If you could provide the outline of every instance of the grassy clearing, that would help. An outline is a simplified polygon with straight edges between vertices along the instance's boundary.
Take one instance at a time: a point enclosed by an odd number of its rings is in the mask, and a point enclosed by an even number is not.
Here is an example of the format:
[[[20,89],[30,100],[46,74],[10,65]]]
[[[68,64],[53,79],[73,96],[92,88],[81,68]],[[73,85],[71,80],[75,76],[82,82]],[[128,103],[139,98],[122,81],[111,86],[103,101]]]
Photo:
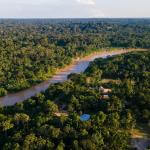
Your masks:
[[[122,82],[120,80],[108,79],[102,79],[101,82],[103,84],[112,83],[116,84],[120,84]]]

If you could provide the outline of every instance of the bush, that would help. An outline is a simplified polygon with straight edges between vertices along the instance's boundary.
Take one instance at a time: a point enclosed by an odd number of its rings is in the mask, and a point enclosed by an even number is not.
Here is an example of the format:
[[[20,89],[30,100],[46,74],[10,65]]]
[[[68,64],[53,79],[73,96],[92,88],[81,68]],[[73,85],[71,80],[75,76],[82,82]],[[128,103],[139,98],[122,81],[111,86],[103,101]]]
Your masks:
[[[3,88],[0,88],[0,96],[4,96],[7,95],[7,91]]]

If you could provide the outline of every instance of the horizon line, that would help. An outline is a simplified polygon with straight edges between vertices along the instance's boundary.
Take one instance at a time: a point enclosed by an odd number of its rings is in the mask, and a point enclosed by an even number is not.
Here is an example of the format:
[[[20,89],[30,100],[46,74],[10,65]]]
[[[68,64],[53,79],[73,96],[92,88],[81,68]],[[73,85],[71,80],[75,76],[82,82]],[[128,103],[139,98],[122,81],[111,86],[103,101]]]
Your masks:
[[[57,18],[45,17],[38,17],[40,18],[36,17],[0,17],[0,19],[150,19],[150,17],[57,17],[59,18],[55,17]]]

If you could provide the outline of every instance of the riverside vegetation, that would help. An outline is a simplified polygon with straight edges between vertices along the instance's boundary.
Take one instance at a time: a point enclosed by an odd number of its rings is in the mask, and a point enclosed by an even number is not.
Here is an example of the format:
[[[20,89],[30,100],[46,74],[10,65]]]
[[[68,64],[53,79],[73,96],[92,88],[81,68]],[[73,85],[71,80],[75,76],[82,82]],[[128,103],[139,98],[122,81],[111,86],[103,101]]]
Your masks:
[[[23,102],[10,107],[4,107],[0,109],[0,144],[2,149],[7,150],[11,149],[18,150],[22,149],[27,150],[45,149],[68,150],[121,150],[132,149],[130,143],[131,134],[129,133],[141,122],[149,127],[150,113],[150,51],[147,52],[134,52],[118,56],[114,56],[106,59],[99,58],[92,62],[85,72],[80,74],[72,74],[68,76],[68,80],[63,83],[58,83],[50,86],[45,92],[38,95]],[[101,86],[112,89],[112,91],[109,95],[109,99],[105,100],[101,98],[101,93],[98,88]],[[87,113],[91,115],[91,119],[88,121],[82,122],[79,116],[84,113]],[[64,115],[57,117],[54,113],[63,111],[61,110],[63,109],[68,112],[68,115]],[[103,79],[109,79],[109,82],[102,83]],[[116,82],[110,82],[112,81],[116,80]]]
[[[61,68],[68,64],[70,64],[73,58],[80,56],[86,55],[96,50],[100,50],[103,48],[117,47],[130,48],[149,48],[150,44],[150,22],[147,18],[147,20],[129,20],[123,19],[118,20],[106,19],[102,20],[98,19],[88,20],[89,19],[73,20],[47,20],[49,19],[41,20],[2,20],[1,18],[0,23],[0,96],[3,96],[7,94],[7,92],[15,92],[27,88],[31,87],[33,85],[48,79],[55,73],[57,69]]]
[[[144,52],[133,52],[117,56],[109,57],[105,59],[99,58],[91,63],[84,73],[76,74],[71,74],[68,76],[68,80],[62,83],[51,84],[47,90],[21,103],[18,103],[13,106],[5,107],[0,107],[0,149],[5,150],[75,150],[132,150],[131,141],[131,132],[142,123],[147,127],[149,127],[150,115],[150,51],[148,50]],[[83,28],[78,34],[83,38],[71,38],[78,40],[81,49],[79,51],[77,44],[75,49],[70,48],[70,51],[74,50],[75,55],[71,55],[70,59],[78,55],[89,53],[91,50],[95,50],[104,46],[95,47],[88,43],[83,48],[81,43],[88,33],[88,32],[92,32],[85,41],[91,38],[91,42],[94,42],[93,38],[95,34],[99,35],[94,37],[99,39],[100,35],[105,35],[108,43],[111,45],[104,45],[112,48],[112,44],[109,38],[110,34],[115,34],[113,40],[120,36],[126,36],[122,30],[117,33],[112,31],[113,27],[124,28],[129,35],[126,40],[130,39],[131,30],[134,31],[132,36],[136,43],[141,42],[140,47],[149,49],[149,40],[145,37],[149,37],[149,26],[142,22],[138,24],[132,21],[126,25],[120,21],[121,24],[109,22],[103,23],[98,22],[94,23],[85,23],[83,20],[83,23],[60,23],[54,23],[46,26],[59,26],[55,32],[61,32],[58,34],[53,35],[63,38],[69,36],[68,32],[72,29],[65,26],[88,26],[89,28],[87,34]],[[16,80],[23,79],[21,75],[18,79],[15,72],[11,72],[14,66],[10,67],[15,59],[21,61],[32,56],[38,59],[33,59],[31,65],[30,69],[25,67],[25,63],[15,65],[16,67],[20,67],[24,70],[18,70],[18,73],[31,70],[29,71],[33,72],[35,68],[46,68],[54,65],[45,65],[44,61],[57,60],[55,55],[54,59],[50,57],[54,55],[44,55],[44,52],[53,51],[59,56],[61,61],[55,61],[56,67],[61,67],[60,63],[66,63],[62,58],[67,58],[68,47],[65,45],[57,45],[53,44],[53,48],[58,48],[56,53],[55,49],[50,50],[48,47],[43,48],[43,53],[37,49],[36,45],[32,47],[29,52],[25,47],[24,51],[14,50],[15,54],[22,52],[29,54],[25,57],[24,55],[13,55],[9,48],[3,47],[3,51],[5,60],[1,61],[3,68],[1,72],[9,72],[14,73],[14,79],[10,76],[7,80],[7,74],[1,79],[1,87],[5,90],[10,91],[14,91],[14,86],[18,87],[18,81],[15,85],[11,83],[12,90],[7,89],[8,84],[5,84],[11,80]],[[108,99],[104,99],[99,89],[102,85],[105,88],[111,89]],[[29,24],[22,22],[22,26],[19,23],[18,27],[22,33],[26,26],[32,26],[35,30],[37,25],[35,23]],[[18,26],[13,22],[8,22],[14,26],[10,26],[3,21],[1,27],[11,29]],[[90,114],[91,118],[87,121],[81,121],[79,117],[83,114]],[[33,85],[31,81],[33,76],[27,76],[25,80],[31,83],[27,86]],[[40,34],[40,38],[43,33],[29,32],[29,28],[24,33],[33,34]],[[39,82],[39,76],[34,72],[34,81]],[[147,43],[142,46],[142,40],[139,39],[147,39]],[[2,34],[7,36],[14,33],[8,30],[4,30],[10,34]],[[96,30],[97,26],[104,28],[102,31]],[[62,55],[60,48],[62,48],[62,51],[66,49],[66,54]],[[5,63],[9,61],[13,61],[9,65],[4,67]],[[119,41],[125,44],[125,41],[119,37]],[[46,76],[46,72],[41,72],[41,76]],[[50,34],[49,30],[47,29],[44,34]],[[124,47],[132,47],[131,45],[121,45]],[[98,44],[102,44],[104,40],[98,42]],[[44,27],[42,23],[39,27],[40,28]],[[11,71],[5,70],[7,68],[12,69]],[[19,43],[23,40],[15,40]],[[112,28],[107,29],[111,24]],[[61,115],[56,116],[56,112]],[[31,54],[32,50],[36,52]],[[23,89],[19,87],[17,90]],[[138,47],[136,44],[133,47]],[[13,35],[11,39],[15,38]],[[57,44],[57,37],[55,41]],[[46,40],[49,41],[50,37]],[[139,34],[144,36],[138,36]],[[42,80],[46,78],[41,78]]]

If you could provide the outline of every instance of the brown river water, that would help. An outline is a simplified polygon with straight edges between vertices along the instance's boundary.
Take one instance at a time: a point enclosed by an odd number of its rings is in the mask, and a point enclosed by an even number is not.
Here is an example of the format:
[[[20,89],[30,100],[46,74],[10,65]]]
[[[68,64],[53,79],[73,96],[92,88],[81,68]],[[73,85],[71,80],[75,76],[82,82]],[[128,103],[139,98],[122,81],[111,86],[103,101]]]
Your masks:
[[[122,54],[123,53],[131,52],[133,50],[119,50],[117,51],[110,51],[96,52],[90,55],[75,61],[70,65],[62,69],[58,72],[52,78],[37,85],[33,86],[30,88],[20,91],[20,92],[8,94],[7,96],[1,97],[0,98],[0,105],[3,106],[11,106],[19,102],[21,102],[30,98],[41,92],[45,91],[49,86],[51,84],[57,83],[60,82],[65,82],[63,81],[67,80],[67,76],[71,73],[79,73],[84,72],[87,67],[88,67],[90,62],[97,58],[105,58],[109,56]]]

